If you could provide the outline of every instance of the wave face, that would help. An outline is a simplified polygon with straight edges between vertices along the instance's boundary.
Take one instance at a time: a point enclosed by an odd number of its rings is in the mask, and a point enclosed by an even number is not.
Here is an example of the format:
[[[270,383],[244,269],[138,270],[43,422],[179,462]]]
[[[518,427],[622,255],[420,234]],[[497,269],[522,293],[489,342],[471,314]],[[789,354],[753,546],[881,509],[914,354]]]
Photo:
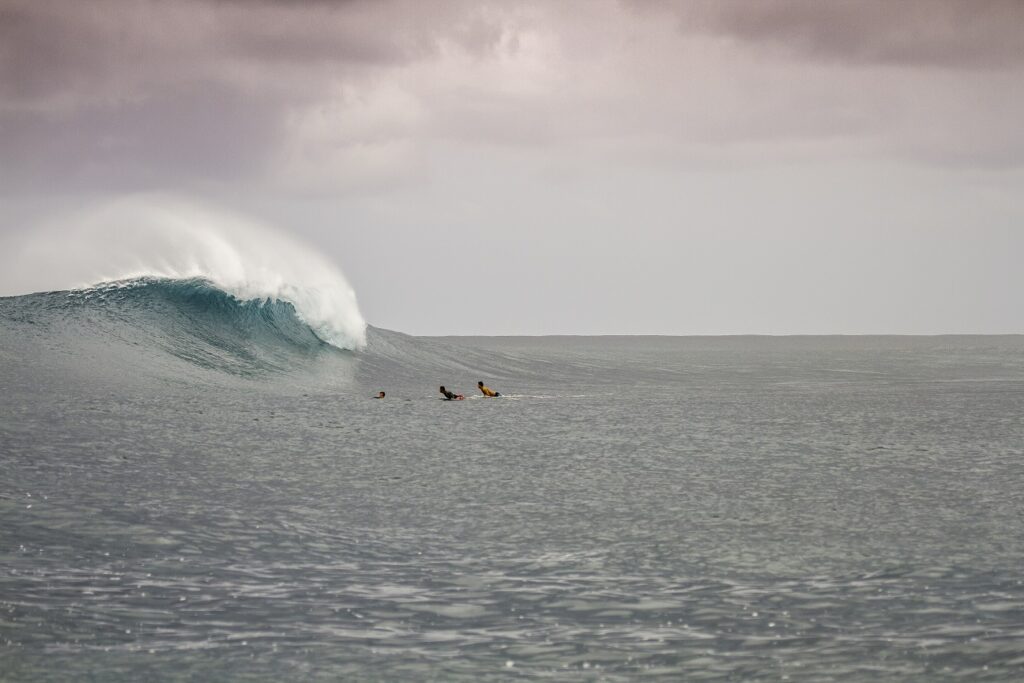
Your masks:
[[[46,357],[65,356],[78,365],[97,364],[123,372],[142,369],[187,380],[179,365],[167,364],[168,357],[202,369],[244,376],[258,376],[292,371],[306,367],[312,359],[346,354],[321,338],[301,317],[293,303],[276,299],[240,299],[206,280],[197,278],[179,280],[144,278],[107,283],[85,289],[43,293],[0,299],[0,319],[6,332],[20,335],[8,348],[46,345],[60,352]]]
[[[295,313],[323,341],[342,349],[360,349],[366,344],[366,327],[353,290],[339,269],[321,254],[276,231],[229,214],[178,199],[161,196],[141,196],[111,202],[60,220],[34,233],[0,275],[0,291],[11,294],[93,287],[96,283],[158,281],[205,282],[242,302],[255,301],[287,302]]]

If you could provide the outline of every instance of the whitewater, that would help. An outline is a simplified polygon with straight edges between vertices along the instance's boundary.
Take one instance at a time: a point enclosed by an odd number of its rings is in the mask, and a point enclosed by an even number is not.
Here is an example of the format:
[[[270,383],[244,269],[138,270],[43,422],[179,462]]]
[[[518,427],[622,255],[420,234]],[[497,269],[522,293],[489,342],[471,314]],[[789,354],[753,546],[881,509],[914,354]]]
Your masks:
[[[30,290],[0,299],[0,674],[3,680],[568,680],[1015,681],[1024,677],[1024,467],[1024,338],[1017,336],[905,337],[415,337],[366,325],[343,273],[322,255],[272,230],[202,209],[149,199],[100,209],[25,244],[15,280]],[[438,401],[441,383],[469,396],[467,401]],[[493,400],[473,395],[480,379],[505,395]],[[70,246],[75,256],[53,256],[56,242]]]

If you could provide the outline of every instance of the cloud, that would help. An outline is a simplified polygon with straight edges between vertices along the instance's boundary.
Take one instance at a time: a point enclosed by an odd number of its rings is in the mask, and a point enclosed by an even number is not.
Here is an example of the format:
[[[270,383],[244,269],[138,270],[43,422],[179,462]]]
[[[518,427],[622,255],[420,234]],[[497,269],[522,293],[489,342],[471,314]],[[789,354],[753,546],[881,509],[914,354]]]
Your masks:
[[[417,3],[412,0],[293,2],[202,0],[126,3],[116,0],[96,0],[86,3],[65,3],[58,0],[6,0],[0,10],[0,94],[4,108],[57,108],[63,103],[76,105],[117,102],[146,96],[170,84],[219,81],[222,86],[258,88],[295,95],[331,77],[351,77],[368,69],[399,66],[435,55],[443,42],[452,42],[470,52],[484,53],[501,34],[500,17],[460,2]]]
[[[8,193],[34,188],[181,189],[204,183],[262,185],[281,192],[376,192],[429,178],[432,156],[439,149],[512,148],[553,160],[576,159],[583,163],[759,163],[830,157],[897,158],[929,165],[1016,166],[1024,162],[1023,103],[1014,86],[1024,69],[1024,45],[1018,38],[1024,6],[1012,0],[867,2],[697,0],[672,4],[647,2],[485,3],[451,0],[426,3],[410,0],[293,2],[222,0],[127,3],[111,0],[69,4],[52,0],[4,0],[0,7],[0,180]]]
[[[775,0],[771,3],[752,0],[690,0],[665,6],[639,2],[631,3],[636,9],[667,8],[675,14],[682,32],[705,31],[730,37],[742,43],[769,46],[778,50],[817,59],[856,64],[880,64],[975,69],[1000,68],[1024,64],[1024,43],[1020,38],[1020,27],[1024,22],[1024,4],[1016,0],[836,0],[825,2],[814,0]]]

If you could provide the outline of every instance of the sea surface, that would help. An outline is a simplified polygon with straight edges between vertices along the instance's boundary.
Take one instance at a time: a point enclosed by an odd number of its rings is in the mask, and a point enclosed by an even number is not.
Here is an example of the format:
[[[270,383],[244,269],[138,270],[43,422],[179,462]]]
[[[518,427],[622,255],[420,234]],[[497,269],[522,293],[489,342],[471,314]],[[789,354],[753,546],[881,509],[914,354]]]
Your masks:
[[[421,338],[370,327],[365,350],[343,351],[322,341],[284,301],[239,301],[205,282],[148,279],[94,288],[0,299],[0,681],[668,680],[709,681],[1024,681],[1024,336],[890,337],[652,337]],[[439,401],[441,383],[468,396],[466,401]],[[485,400],[474,389],[480,379],[504,396]]]

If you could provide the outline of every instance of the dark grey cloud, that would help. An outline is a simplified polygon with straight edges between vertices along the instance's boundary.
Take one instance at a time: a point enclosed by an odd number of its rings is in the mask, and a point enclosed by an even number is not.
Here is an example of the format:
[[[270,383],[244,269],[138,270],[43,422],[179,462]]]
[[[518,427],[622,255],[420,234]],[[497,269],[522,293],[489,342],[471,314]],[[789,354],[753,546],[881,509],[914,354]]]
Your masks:
[[[220,78],[225,85],[268,85],[260,76],[277,77],[276,87],[285,90],[301,88],[326,72],[344,73],[362,68],[400,65],[436,54],[442,41],[452,41],[467,49],[486,52],[502,34],[498,17],[461,2],[416,3],[410,0],[351,0],[343,2],[291,2],[200,0],[137,3],[108,0],[69,3],[56,0],[4,0],[0,10],[0,95],[7,107],[43,103],[70,91],[80,100],[116,96],[138,96],[172,81]]]
[[[774,0],[765,3],[753,0],[701,0],[677,3],[674,8],[684,32],[703,30],[728,36],[745,43],[763,44],[819,59],[862,64],[867,63],[954,68],[1000,68],[1024,63],[1024,2],[1016,0]],[[653,9],[660,6],[638,3],[644,9]]]
[[[326,1],[307,3],[281,2],[235,2],[219,4],[224,26],[224,52],[237,57],[262,61],[307,64],[325,63],[337,65],[397,65],[436,55],[442,40],[451,41],[472,52],[483,54],[493,48],[501,36],[502,28],[498,14],[490,14],[467,3],[448,1],[426,3],[409,0],[370,0]]]
[[[84,79],[93,80],[97,71],[108,69],[115,54],[111,51],[110,31],[87,13],[76,11],[65,13],[55,6],[46,3],[6,2],[0,9],[0,100],[5,108],[39,100],[47,96],[72,88],[77,81]]]

